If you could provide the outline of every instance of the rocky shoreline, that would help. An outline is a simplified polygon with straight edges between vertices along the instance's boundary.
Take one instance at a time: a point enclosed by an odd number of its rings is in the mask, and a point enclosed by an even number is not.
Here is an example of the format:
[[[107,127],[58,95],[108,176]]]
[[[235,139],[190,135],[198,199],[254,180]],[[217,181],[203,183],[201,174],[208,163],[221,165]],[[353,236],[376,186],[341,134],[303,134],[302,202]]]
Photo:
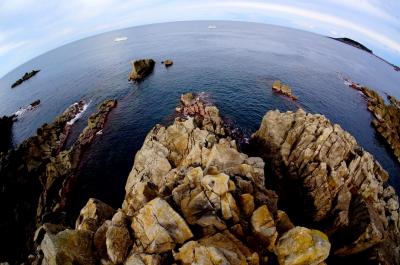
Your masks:
[[[12,116],[6,116],[0,117],[0,153],[3,152],[7,152],[10,147],[11,143],[12,133],[12,129],[15,118],[13,114]]]
[[[223,123],[216,106],[206,104],[195,94],[189,93],[181,96],[181,103],[177,110],[180,114],[170,126],[156,125],[148,134],[141,149],[136,153],[133,167],[127,179],[125,190],[125,197],[120,209],[115,209],[96,199],[90,199],[81,211],[73,230],[61,224],[43,220],[34,237],[35,252],[29,257],[29,264],[154,264],[278,264],[283,265],[320,264],[350,264],[356,260],[360,264],[399,264],[400,223],[398,198],[393,188],[385,184],[388,174],[370,154],[359,147],[353,137],[321,115],[308,114],[301,110],[283,113],[276,111],[267,112],[259,129],[252,137],[249,149],[250,156],[240,152]]]
[[[393,96],[388,95],[389,104],[386,104],[384,99],[375,91],[371,89],[361,85],[353,82],[347,79],[344,80],[350,85],[348,86],[359,91],[364,95],[367,100],[368,109],[374,116],[372,123],[374,127],[378,133],[385,141],[392,150],[394,154],[400,163],[400,102]]]
[[[32,249],[33,245],[34,232],[38,226],[45,222],[51,222],[55,224],[62,224],[65,219],[63,211],[67,198],[67,194],[73,186],[76,170],[79,166],[81,156],[85,149],[93,140],[97,132],[103,128],[108,114],[117,102],[113,100],[108,100],[100,105],[98,111],[89,118],[87,126],[70,149],[65,149],[65,143],[68,137],[72,123],[82,112],[85,102],[81,101],[72,105],[61,115],[56,118],[53,123],[44,125],[38,129],[36,135],[26,140],[16,149],[0,154],[0,183],[1,187],[0,198],[0,209],[3,216],[0,221],[0,236],[6,244],[0,250],[0,256],[12,261],[12,264],[23,261]]]

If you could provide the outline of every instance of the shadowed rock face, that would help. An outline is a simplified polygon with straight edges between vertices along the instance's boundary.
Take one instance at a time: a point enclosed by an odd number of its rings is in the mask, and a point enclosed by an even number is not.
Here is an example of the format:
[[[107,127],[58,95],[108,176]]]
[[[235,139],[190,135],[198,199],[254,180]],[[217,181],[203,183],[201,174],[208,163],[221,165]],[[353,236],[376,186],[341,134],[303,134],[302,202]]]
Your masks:
[[[322,115],[307,114],[302,109],[295,112],[288,112],[270,111],[264,117],[260,128],[251,138],[254,154],[260,155],[271,167],[267,169],[272,179],[268,184],[275,188],[280,196],[282,204],[294,218],[304,224],[319,227],[328,234],[332,242],[334,255],[345,257],[360,253],[369,260],[374,259],[382,264],[399,264],[400,225],[398,199],[392,187],[385,185],[388,174],[371,155],[360,147],[352,136],[337,125],[333,124]],[[398,254],[385,255],[386,252]]]
[[[95,232],[93,237],[94,259],[103,264],[217,264],[278,264],[294,265],[307,264],[319,264],[326,259],[330,251],[330,244],[327,236],[320,232],[305,228],[295,227],[284,212],[277,209],[277,196],[274,192],[265,188],[264,163],[261,158],[248,156],[238,151],[235,142],[229,136],[228,132],[221,133],[222,121],[218,114],[218,109],[213,105],[214,110],[210,116],[205,108],[194,108],[183,117],[176,118],[172,125],[165,127],[158,124],[149,132],[142,147],[136,154],[132,170],[128,177],[125,188],[126,194],[121,209],[116,212],[111,220],[103,220],[111,211],[101,203],[88,202],[78,219],[75,231]],[[200,102],[192,94],[182,95],[182,108],[191,108]],[[60,255],[65,251],[62,247],[58,249],[42,248],[44,260]],[[73,257],[72,264],[81,264],[77,254],[80,250],[72,250],[68,257]],[[295,255],[288,255],[286,250],[297,245]],[[49,232],[53,238],[64,236],[63,232]],[[85,258],[86,252],[84,247],[82,251]]]
[[[14,117],[2,116],[4,117],[0,117],[0,153],[3,152],[7,152],[10,147],[11,143],[12,132],[12,128],[14,120]]]
[[[128,80],[131,81],[141,81],[153,71],[155,63],[155,61],[151,59],[141,59],[143,60],[138,60],[132,63],[132,70],[129,76]]]
[[[64,144],[67,139],[71,126],[70,121],[74,119],[82,110],[84,102],[80,102],[70,106],[62,115],[58,116],[52,124],[46,124],[37,130],[37,134],[23,142],[18,148],[0,157],[0,208],[2,215],[0,222],[0,237],[7,244],[0,249],[0,255],[1,259],[13,261],[21,261],[33,245],[33,232],[44,222],[62,223],[62,210],[67,198],[68,192],[72,187],[71,181],[74,177],[75,171],[78,167],[80,158],[83,151],[92,141],[97,132],[103,127],[107,116],[111,109],[115,106],[116,102],[112,100],[100,104],[98,112],[89,118],[88,125],[70,149],[65,150]]]

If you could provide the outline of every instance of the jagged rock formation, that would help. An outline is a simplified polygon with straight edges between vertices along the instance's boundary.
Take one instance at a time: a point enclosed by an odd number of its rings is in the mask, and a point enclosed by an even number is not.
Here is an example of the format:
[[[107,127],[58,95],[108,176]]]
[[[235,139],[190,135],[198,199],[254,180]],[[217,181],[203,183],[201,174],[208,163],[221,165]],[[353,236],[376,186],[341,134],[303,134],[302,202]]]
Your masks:
[[[153,71],[155,65],[155,61],[151,59],[141,59],[143,60],[138,60],[131,63],[132,65],[132,70],[129,76],[128,80],[131,81],[141,81]]]
[[[111,210],[102,203],[91,200],[82,210],[74,230],[47,232],[54,242],[69,235],[72,240],[79,236],[93,235],[92,246],[94,252],[92,257],[97,263],[106,264],[227,264],[283,264],[288,265],[319,264],[326,259],[330,251],[329,239],[322,232],[294,226],[286,214],[277,209],[277,196],[274,192],[265,188],[264,163],[261,158],[248,156],[238,151],[235,143],[223,129],[217,109],[214,105],[210,114],[204,107],[204,113],[198,109],[185,117],[178,117],[173,124],[167,127],[156,125],[148,134],[141,149],[136,154],[134,164],[125,186],[126,195],[120,210],[116,211],[110,221]],[[46,248],[47,241],[43,240],[37,256],[39,262],[42,251],[44,264],[53,264],[54,257],[64,256],[65,248]],[[66,257],[71,264],[91,264],[91,259],[87,257],[88,249],[85,242],[82,250],[72,248]],[[196,95],[182,95],[182,108],[190,108],[198,101]],[[296,246],[295,253],[288,254],[286,250]]]
[[[385,140],[392,150],[394,154],[400,162],[400,102],[393,96],[388,95],[389,104],[387,105],[382,97],[375,91],[366,87],[360,85],[351,81],[352,80],[344,79],[349,85],[349,87],[353,88],[361,92],[366,98],[368,102],[368,109],[374,116],[372,123],[374,127],[377,131]]]
[[[39,72],[41,71],[39,70],[32,70],[32,71],[28,73],[28,72],[25,73],[23,77],[19,79],[14,83],[11,86],[11,88],[13,88],[21,84],[25,81],[26,81],[34,76]]]
[[[290,87],[286,84],[282,84],[280,80],[275,80],[272,86],[272,89],[277,92],[294,100],[297,100],[297,97],[292,94],[292,91]]]
[[[396,98],[392,96],[388,96],[389,102],[391,103],[387,105],[383,99],[374,91],[363,86],[362,90],[364,94],[368,100],[368,109],[374,116],[372,123],[377,131],[385,140],[391,148],[394,154],[400,162],[400,103]]]
[[[14,116],[2,116],[4,117],[0,117],[0,154],[3,152],[7,152],[10,147],[11,143],[12,133],[12,128],[14,120]]]
[[[169,59],[168,58],[167,60],[160,62],[166,66],[164,67],[169,67],[173,65],[173,61]]]
[[[23,142],[17,149],[10,151],[0,157],[0,208],[2,215],[0,222],[0,238],[8,244],[0,248],[0,258],[15,262],[23,259],[28,250],[32,249],[33,239],[33,233],[42,223],[50,221],[56,223],[63,222],[62,210],[67,198],[67,193],[72,187],[75,171],[78,167],[80,158],[83,151],[92,141],[97,132],[103,128],[107,115],[115,105],[116,101],[110,100],[100,105],[98,112],[92,115],[89,119],[88,125],[71,148],[66,151],[64,145],[67,139],[72,123],[83,109],[84,102],[80,102],[71,106],[61,115],[56,118],[52,124],[45,124],[37,130],[37,134]]]
[[[254,153],[262,156],[270,167],[266,168],[271,178],[268,184],[278,192],[283,206],[298,222],[320,228],[328,234],[332,243],[334,255],[344,257],[339,263],[343,263],[357,253],[357,261],[364,264],[400,264],[399,254],[400,242],[399,202],[393,188],[385,184],[388,178],[388,174],[370,154],[361,148],[353,137],[338,125],[330,123],[324,116],[308,114],[301,109],[296,112],[281,113],[277,111],[271,111],[266,114],[258,131],[253,135],[251,140]]]

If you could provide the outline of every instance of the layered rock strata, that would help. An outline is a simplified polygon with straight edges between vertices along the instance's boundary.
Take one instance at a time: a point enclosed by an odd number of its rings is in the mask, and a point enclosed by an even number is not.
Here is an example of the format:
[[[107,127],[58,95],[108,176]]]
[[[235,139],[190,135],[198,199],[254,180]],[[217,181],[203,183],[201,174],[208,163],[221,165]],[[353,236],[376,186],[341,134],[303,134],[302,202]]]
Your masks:
[[[252,136],[251,143],[255,154],[261,155],[269,166],[267,170],[271,177],[268,184],[277,191],[280,197],[282,206],[290,213],[293,218],[302,224],[318,227],[328,234],[333,246],[332,252],[334,256],[342,256],[341,263],[356,257],[359,262],[375,264],[399,264],[400,227],[398,198],[392,187],[387,185],[388,174],[373,157],[359,146],[354,138],[337,124],[333,124],[322,115],[309,114],[300,109],[296,112],[287,112],[271,111],[266,114],[258,131]]]
[[[0,222],[0,238],[7,243],[0,250],[0,258],[12,261],[20,261],[33,245],[33,233],[42,222],[49,222],[58,223],[64,220],[62,211],[68,192],[71,188],[75,172],[79,165],[80,158],[84,150],[92,141],[98,131],[103,128],[107,115],[115,105],[115,101],[111,100],[105,102],[99,106],[99,110],[89,118],[88,125],[71,148],[65,149],[65,145],[72,123],[81,112],[85,102],[80,102],[71,106],[61,115],[56,118],[53,123],[44,125],[38,129],[36,135],[26,140],[17,148],[0,157],[0,207],[2,214]]]

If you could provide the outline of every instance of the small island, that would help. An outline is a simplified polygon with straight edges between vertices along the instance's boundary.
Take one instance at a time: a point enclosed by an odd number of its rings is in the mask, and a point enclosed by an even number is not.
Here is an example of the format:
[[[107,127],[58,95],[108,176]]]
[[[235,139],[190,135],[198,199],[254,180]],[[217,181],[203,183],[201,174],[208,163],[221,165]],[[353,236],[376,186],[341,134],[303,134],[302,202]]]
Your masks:
[[[369,53],[373,54],[372,50],[368,49],[367,47],[360,43],[356,41],[349,38],[343,37],[345,38],[338,38],[330,37],[330,38],[344,43],[352,46],[365,51]]]
[[[41,71],[39,70],[32,70],[32,71],[28,73],[28,72],[25,73],[22,78],[18,79],[16,82],[11,85],[11,88],[13,88],[23,83],[23,82],[28,80],[34,76],[39,72]]]

